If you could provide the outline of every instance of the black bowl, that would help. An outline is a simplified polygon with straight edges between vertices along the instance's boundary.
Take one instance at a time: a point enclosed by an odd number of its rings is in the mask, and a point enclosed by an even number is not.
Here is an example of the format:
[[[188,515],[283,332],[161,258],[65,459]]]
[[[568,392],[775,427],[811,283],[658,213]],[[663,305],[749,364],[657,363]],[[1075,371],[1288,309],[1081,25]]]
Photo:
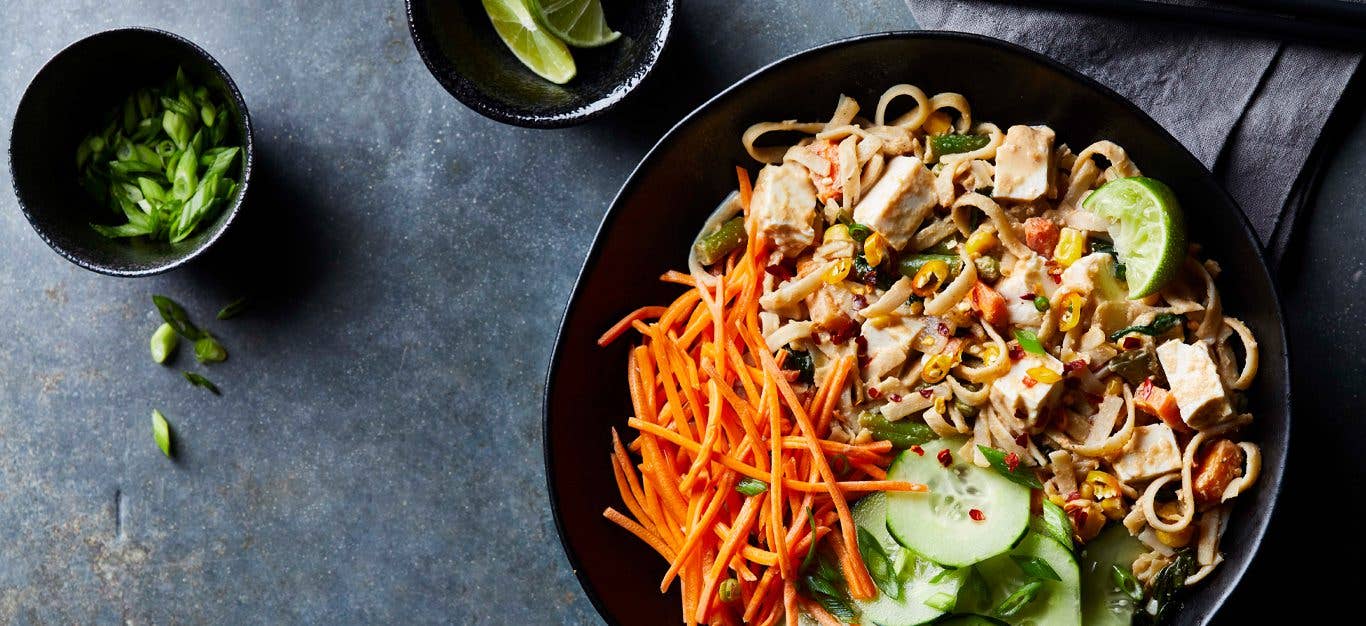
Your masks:
[[[482,115],[504,123],[533,128],[557,128],[579,124],[602,114],[618,104],[646,78],[657,62],[669,38],[677,0],[603,0],[603,5],[608,24],[623,35],[612,44],[590,49],[571,48],[579,72],[567,85],[556,85],[540,77],[521,64],[496,34],[480,0],[406,0],[410,33],[423,60],[431,73],[450,94]]]
[[[754,166],[739,142],[744,128],[757,121],[790,119],[827,120],[841,92],[854,97],[869,111],[886,87],[908,81],[930,92],[955,91],[968,97],[975,118],[1000,124],[1048,123],[1064,141],[1078,149],[1098,139],[1111,139],[1123,146],[1145,173],[1169,183],[1186,207],[1189,235],[1226,269],[1219,283],[1227,312],[1246,321],[1261,342],[1261,370],[1248,399],[1257,418],[1251,437],[1262,445],[1263,467],[1257,487],[1238,501],[1222,545],[1227,559],[1215,573],[1184,595],[1185,607],[1174,624],[1206,624],[1238,582],[1254,555],[1270,518],[1284,469],[1290,426],[1288,359],[1281,314],[1274,285],[1247,220],[1205,167],[1155,121],[1113,91],[1045,57],[1005,42],[980,36],[939,32],[903,32],[863,36],[834,42],[781,60],[743,79],[685,118],[651,150],[622,188],[605,217],[581,273],[562,324],[548,374],[544,418],[544,445],[550,504],[569,561],[589,598],[610,624],[665,624],[681,622],[677,587],[666,596],[657,592],[666,564],[645,545],[601,517],[605,506],[622,507],[608,460],[610,427],[621,429],[631,411],[624,369],[629,341],[599,349],[594,338],[639,305],[669,303],[681,289],[657,280],[665,270],[684,268],[688,246],[707,215],[735,185],[733,165]]]
[[[235,217],[248,191],[254,158],[251,122],[244,99],[224,68],[208,52],[176,34],[148,28],[122,28],[98,33],[72,44],[48,61],[32,80],[21,99],[13,123],[9,153],[12,179],[21,209],[39,236],[58,253],[85,269],[116,276],[143,276],[167,271],[188,262],[217,241]],[[90,222],[105,222],[114,217],[79,186],[74,153],[84,137],[102,124],[106,115],[134,89],[157,84],[173,76],[177,67],[183,67],[191,79],[215,91],[227,103],[242,152],[238,195],[185,240],[175,243],[107,239],[91,229]]]

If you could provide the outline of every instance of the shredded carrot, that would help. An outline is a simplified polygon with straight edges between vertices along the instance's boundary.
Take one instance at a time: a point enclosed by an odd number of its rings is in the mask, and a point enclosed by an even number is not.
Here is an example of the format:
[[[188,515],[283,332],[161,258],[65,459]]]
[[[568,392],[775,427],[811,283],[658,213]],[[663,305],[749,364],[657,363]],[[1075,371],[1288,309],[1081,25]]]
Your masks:
[[[738,182],[738,187],[741,205],[747,213],[749,209],[752,197],[752,188],[750,176],[747,170],[741,166],[737,166],[736,170]]]
[[[630,313],[606,331],[597,341],[599,346],[604,347],[610,344],[631,328],[633,322],[646,319],[658,319],[667,311],[667,307],[655,306],[641,307]]]

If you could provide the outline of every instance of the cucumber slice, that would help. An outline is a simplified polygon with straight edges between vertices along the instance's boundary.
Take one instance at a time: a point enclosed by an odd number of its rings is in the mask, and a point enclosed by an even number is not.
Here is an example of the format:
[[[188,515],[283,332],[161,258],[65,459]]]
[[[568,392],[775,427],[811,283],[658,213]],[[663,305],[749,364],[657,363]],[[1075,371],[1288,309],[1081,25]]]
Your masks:
[[[893,493],[887,495],[888,528],[899,543],[925,558],[948,567],[965,567],[1007,551],[1028,528],[1030,513],[1030,490],[1009,480],[990,469],[979,468],[955,452],[965,444],[963,439],[940,439],[923,444],[923,456],[911,451],[903,452],[889,469],[887,478],[928,484],[930,493]],[[951,456],[951,464],[946,468],[937,458],[946,449]],[[969,515],[974,508],[982,513],[983,521],[974,521]]]
[[[1131,569],[1133,561],[1146,551],[1144,545],[1121,525],[1112,525],[1085,546],[1081,556],[1082,606],[1084,623],[1088,626],[1129,626],[1137,603],[1116,585],[1113,574],[1113,566],[1117,565],[1127,571]]]
[[[1032,579],[1021,570],[1014,557],[1034,557],[1043,560],[1057,573],[1061,581],[1045,580],[1037,596],[1019,612],[1005,620],[1011,624],[1021,626],[1064,626],[1081,624],[1080,571],[1076,558],[1069,550],[1053,539],[1030,531],[1017,546],[1008,553],[997,556],[978,564],[974,568],[985,584],[986,597],[963,597],[960,608],[989,615],[1011,594]]]
[[[932,562],[917,557],[897,543],[887,529],[887,494],[874,493],[858,501],[851,512],[856,525],[869,531],[880,543],[895,565],[901,582],[900,597],[895,599],[881,593],[871,601],[854,600],[865,625],[894,626],[912,626],[930,622],[945,612],[925,603],[941,593],[956,598],[963,579],[963,573],[947,570]]]

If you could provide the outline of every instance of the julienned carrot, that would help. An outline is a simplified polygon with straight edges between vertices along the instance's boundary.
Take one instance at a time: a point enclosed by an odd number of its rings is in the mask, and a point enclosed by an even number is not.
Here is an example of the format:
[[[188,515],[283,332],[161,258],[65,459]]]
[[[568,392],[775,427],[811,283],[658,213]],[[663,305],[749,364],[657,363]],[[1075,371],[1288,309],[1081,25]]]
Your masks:
[[[748,172],[743,166],[737,166],[736,170],[738,182],[738,187],[741,205],[747,213],[750,206],[752,195],[752,189],[751,180]]]
[[[618,512],[609,506],[604,512],[604,516],[644,541],[653,548],[662,556],[667,559],[673,559],[672,550],[656,535]]]
[[[628,330],[634,321],[648,319],[658,319],[667,311],[667,307],[656,306],[641,307],[630,313],[610,328],[596,341],[600,347],[605,347],[614,341]]]

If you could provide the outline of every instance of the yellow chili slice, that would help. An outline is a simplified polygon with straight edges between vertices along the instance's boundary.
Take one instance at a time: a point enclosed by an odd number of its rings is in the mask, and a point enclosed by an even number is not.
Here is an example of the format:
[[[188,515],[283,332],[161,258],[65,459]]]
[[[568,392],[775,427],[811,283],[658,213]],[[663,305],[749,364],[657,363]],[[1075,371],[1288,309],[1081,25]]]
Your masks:
[[[864,244],[864,255],[866,260],[869,265],[875,267],[881,264],[885,258],[886,248],[888,244],[887,239],[878,232],[874,232],[866,238]]]
[[[927,383],[934,384],[943,380],[952,366],[952,357],[944,354],[940,354],[929,358],[922,369],[921,374],[922,379]]]
[[[1065,332],[1074,328],[1079,324],[1081,316],[1081,312],[1085,302],[1084,296],[1076,293],[1066,295],[1062,300],[1058,326],[1059,330]]]
[[[840,283],[847,277],[851,270],[852,266],[852,259],[839,259],[831,264],[825,271],[822,277],[822,281],[832,285]]]
[[[912,290],[915,295],[925,298],[932,296],[944,283],[948,278],[950,271],[948,264],[942,260],[934,259],[925,263],[912,279]]]
[[[1027,369],[1027,374],[1032,378],[1038,382],[1046,384],[1056,383],[1061,380],[1061,375],[1046,367],[1042,366]]]

